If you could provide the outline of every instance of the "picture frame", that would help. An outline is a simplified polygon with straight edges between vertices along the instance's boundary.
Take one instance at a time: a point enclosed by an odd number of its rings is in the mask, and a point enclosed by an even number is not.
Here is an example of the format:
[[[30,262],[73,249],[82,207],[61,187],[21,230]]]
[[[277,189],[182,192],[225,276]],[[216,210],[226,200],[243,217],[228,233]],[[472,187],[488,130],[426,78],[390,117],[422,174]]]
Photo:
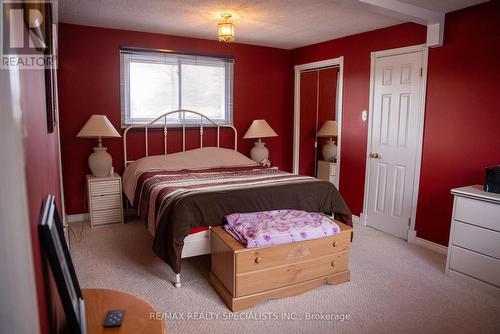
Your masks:
[[[31,42],[35,45],[36,50],[42,53],[46,61],[44,71],[45,81],[47,130],[48,133],[53,133],[56,126],[57,118],[57,74],[56,70],[57,66],[56,60],[57,50],[57,30],[54,21],[54,14],[53,3],[48,1],[42,1],[38,2],[28,2],[24,3],[24,15],[25,24],[28,30]],[[33,9],[42,14],[42,25],[37,25],[30,21],[30,9]]]
[[[73,265],[67,244],[64,238],[64,234],[61,222],[56,209],[55,198],[53,195],[48,195],[45,200],[43,205],[42,214],[39,226],[39,231],[42,248],[47,258],[54,278],[64,311],[66,318],[69,332],[77,334],[86,334],[85,306],[82,293],[79,284]]]
[[[47,59],[50,59],[51,65],[45,68],[45,81],[46,101],[47,123],[47,129],[48,133],[53,133],[56,126],[58,112],[57,111],[58,106],[57,103],[57,72],[56,70],[57,66],[56,62],[57,46],[57,31],[56,26],[53,22],[53,16],[52,3],[46,3],[45,6],[46,10],[45,15],[46,35],[47,41],[47,47],[44,52]]]

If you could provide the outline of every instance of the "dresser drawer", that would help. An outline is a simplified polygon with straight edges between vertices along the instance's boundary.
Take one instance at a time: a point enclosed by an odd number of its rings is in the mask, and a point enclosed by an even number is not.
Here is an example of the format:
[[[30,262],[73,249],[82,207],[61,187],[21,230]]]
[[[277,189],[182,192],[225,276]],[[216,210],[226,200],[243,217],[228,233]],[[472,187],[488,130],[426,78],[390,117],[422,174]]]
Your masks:
[[[500,259],[500,232],[496,232],[472,225],[455,221],[454,224],[452,244],[458,246]]]
[[[94,225],[102,225],[115,223],[120,222],[122,222],[122,213],[120,208],[115,209],[97,210],[92,211],[91,216],[93,226]]]
[[[236,293],[235,297],[243,296],[290,285],[296,283],[348,270],[348,262],[349,252],[343,252],[332,255],[325,256],[292,264],[236,275],[235,285],[236,289]]]
[[[94,196],[91,199],[92,203],[92,210],[93,210],[116,209],[121,207],[121,194],[117,194]]]
[[[494,285],[500,288],[500,260],[455,246],[452,245],[450,263],[450,269],[454,270]]]
[[[95,196],[121,193],[120,181],[121,180],[118,179],[114,180],[102,180],[91,182],[89,182],[90,190],[90,194],[91,196]]]
[[[500,231],[500,205],[488,202],[457,196],[455,204],[454,219],[459,221],[468,223],[479,226],[485,227],[496,231]]]
[[[249,249],[241,252],[236,253],[236,273],[242,273],[274,267],[282,265],[295,263],[311,259],[330,254],[334,254],[349,250],[351,233],[341,232],[340,234],[330,237],[323,238],[296,243],[292,243],[269,247],[253,249]]]

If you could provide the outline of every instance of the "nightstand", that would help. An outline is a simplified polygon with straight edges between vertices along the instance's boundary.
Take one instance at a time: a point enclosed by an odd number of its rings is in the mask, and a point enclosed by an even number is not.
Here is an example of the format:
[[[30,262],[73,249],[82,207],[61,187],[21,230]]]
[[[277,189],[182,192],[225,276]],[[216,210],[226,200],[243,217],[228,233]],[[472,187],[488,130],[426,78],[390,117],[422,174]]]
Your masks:
[[[87,175],[87,186],[89,209],[91,225],[93,227],[118,223],[123,223],[122,190],[121,178],[116,172],[113,176],[101,177],[96,177],[91,175]]]
[[[318,163],[317,178],[320,179],[333,183],[338,190],[338,182],[337,163],[327,161],[319,160]]]

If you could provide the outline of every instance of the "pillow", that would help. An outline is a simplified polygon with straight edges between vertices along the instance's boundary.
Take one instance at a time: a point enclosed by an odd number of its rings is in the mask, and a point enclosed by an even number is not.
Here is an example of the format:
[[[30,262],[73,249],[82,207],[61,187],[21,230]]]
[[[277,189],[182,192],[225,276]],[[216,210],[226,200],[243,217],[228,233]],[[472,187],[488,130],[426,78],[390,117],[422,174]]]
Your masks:
[[[141,158],[133,162],[127,166],[123,175],[123,189],[128,199],[132,202],[135,194],[136,178],[141,173],[146,171],[165,170],[198,169],[222,167],[251,166],[258,166],[259,164],[240,153],[231,149],[212,147],[206,147],[182,152],[173,153],[166,155],[158,155]]]

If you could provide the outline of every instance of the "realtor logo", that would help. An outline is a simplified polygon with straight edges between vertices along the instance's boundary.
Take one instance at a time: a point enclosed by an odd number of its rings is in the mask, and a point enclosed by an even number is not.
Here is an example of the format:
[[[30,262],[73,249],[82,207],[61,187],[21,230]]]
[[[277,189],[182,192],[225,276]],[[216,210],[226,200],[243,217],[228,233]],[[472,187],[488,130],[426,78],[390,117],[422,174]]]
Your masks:
[[[53,1],[13,1],[1,0],[1,6],[2,10],[1,33],[2,38],[1,43],[1,57],[0,68],[9,68],[32,69],[37,68],[50,69],[55,68],[56,63],[55,60],[54,34],[55,30],[54,25],[57,6],[57,2]]]

